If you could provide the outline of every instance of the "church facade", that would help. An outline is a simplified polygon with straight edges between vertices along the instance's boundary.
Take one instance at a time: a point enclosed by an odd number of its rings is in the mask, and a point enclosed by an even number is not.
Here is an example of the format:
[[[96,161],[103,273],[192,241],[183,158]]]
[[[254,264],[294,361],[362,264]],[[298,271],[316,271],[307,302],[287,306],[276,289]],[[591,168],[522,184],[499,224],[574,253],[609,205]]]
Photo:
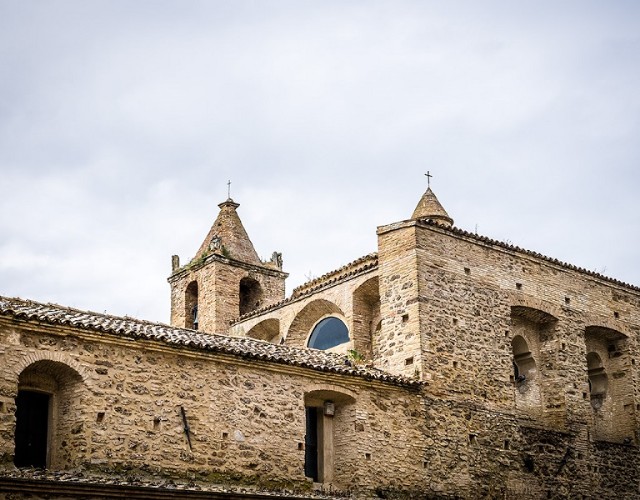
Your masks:
[[[348,495],[367,498],[640,498],[640,367],[640,288],[457,228],[430,188],[409,219],[377,228],[378,250],[297,288],[286,298],[282,256],[275,251],[268,262],[260,259],[237,213],[239,205],[229,198],[219,205],[220,212],[194,258],[184,265],[174,255],[169,280],[171,292],[171,326],[17,299],[0,297],[0,495],[15,498],[49,490],[53,498],[161,495],[179,491],[178,497],[259,498],[270,493],[293,498]]]

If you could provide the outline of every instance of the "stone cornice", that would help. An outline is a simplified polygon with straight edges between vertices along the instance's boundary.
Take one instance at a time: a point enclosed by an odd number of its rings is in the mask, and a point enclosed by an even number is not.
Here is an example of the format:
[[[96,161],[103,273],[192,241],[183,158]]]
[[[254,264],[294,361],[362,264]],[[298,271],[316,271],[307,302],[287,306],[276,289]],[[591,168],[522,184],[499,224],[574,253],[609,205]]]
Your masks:
[[[172,273],[167,280],[169,283],[173,283],[188,273],[193,271],[198,270],[212,262],[220,262],[234,267],[238,267],[249,271],[253,271],[272,276],[287,278],[289,274],[278,269],[268,266],[264,266],[242,262],[238,260],[213,253],[211,253],[203,258],[195,260],[179,268]]]

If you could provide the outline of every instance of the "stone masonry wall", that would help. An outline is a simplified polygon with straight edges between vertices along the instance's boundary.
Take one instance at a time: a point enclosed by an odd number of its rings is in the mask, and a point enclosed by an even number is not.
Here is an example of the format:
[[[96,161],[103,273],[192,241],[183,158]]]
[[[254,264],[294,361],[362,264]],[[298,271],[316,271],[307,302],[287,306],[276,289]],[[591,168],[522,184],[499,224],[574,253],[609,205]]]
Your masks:
[[[424,371],[431,374],[430,388],[433,393],[465,398],[498,409],[513,410],[516,387],[514,383],[511,327],[513,307],[542,311],[557,318],[543,336],[539,334],[539,377],[534,382],[539,385],[544,403],[542,422],[560,430],[592,423],[594,418],[617,418],[620,434],[607,436],[614,441],[637,440],[637,435],[628,431],[637,429],[636,406],[638,399],[637,339],[640,332],[640,295],[636,292],[516,252],[512,252],[447,234],[438,228],[424,227],[418,231],[420,282],[420,302],[427,305],[427,311],[423,314],[425,339],[424,350]],[[603,327],[605,332],[615,331],[627,336],[625,341],[607,340],[609,353],[617,366],[609,376],[615,383],[619,400],[596,414],[590,402],[587,372],[585,330],[589,326]],[[624,413],[614,409],[613,405],[625,408]]]
[[[635,446],[589,441],[585,433],[567,433],[536,427],[508,413],[493,411],[477,404],[428,398],[427,403],[425,469],[427,477],[424,487],[425,498],[505,498],[509,499],[582,498],[603,498],[607,499],[636,498],[640,495],[640,456]]]
[[[416,237],[415,228],[411,226],[405,227],[395,226],[392,231],[378,231],[379,284],[381,305],[380,312],[382,321],[380,330],[374,337],[374,358],[382,369],[398,374],[420,377],[428,379],[424,372],[422,358],[422,309],[418,294],[418,264],[416,250]]]
[[[421,427],[424,420],[423,406],[419,395],[396,386],[350,377],[185,349],[179,349],[156,342],[128,339],[65,328],[56,328],[0,320],[0,348],[3,361],[0,365],[0,455],[8,466],[12,459],[15,427],[15,399],[20,373],[44,361],[75,373],[80,381],[70,409],[82,423],[71,431],[59,427],[56,445],[65,448],[62,467],[86,466],[119,473],[138,470],[171,474],[211,481],[234,481],[306,488],[310,486],[304,476],[305,394],[312,391],[339,391],[342,386],[355,400],[347,407],[337,406],[335,421],[336,437],[334,486],[343,490],[362,491],[374,488],[419,488],[423,481]],[[190,451],[183,427],[181,408],[185,411],[191,431],[192,447]]]

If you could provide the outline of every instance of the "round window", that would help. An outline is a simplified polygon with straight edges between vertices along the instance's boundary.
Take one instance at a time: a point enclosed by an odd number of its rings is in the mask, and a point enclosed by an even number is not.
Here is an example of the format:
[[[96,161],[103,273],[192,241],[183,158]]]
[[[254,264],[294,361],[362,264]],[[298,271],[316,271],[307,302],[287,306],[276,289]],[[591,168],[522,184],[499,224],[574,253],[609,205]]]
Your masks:
[[[327,317],[317,323],[312,332],[308,343],[308,347],[324,350],[331,348],[349,341],[349,335],[348,330],[343,321],[335,317]]]

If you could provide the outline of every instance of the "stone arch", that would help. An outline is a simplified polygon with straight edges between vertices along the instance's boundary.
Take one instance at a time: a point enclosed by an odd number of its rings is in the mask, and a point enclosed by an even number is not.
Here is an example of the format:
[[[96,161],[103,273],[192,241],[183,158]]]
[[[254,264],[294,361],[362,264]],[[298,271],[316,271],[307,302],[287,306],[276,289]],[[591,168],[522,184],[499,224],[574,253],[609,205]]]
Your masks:
[[[304,347],[314,325],[323,318],[329,316],[335,316],[344,320],[344,315],[342,311],[336,304],[323,299],[316,299],[306,304],[298,313],[292,322],[288,330],[286,338],[286,344],[298,347]]]
[[[185,328],[194,329],[198,330],[199,322],[199,289],[197,281],[193,280],[187,286],[185,290],[185,298],[184,302],[185,306]]]
[[[58,360],[44,358],[33,361],[21,370],[18,377],[18,388],[16,398],[16,419],[14,464],[19,467],[43,467],[61,469],[75,466],[80,458],[78,450],[86,449],[87,440],[85,430],[86,387],[81,373],[70,365]]]
[[[246,336],[255,339],[267,341],[274,343],[276,342],[280,333],[280,323],[279,319],[271,318],[262,321],[254,326],[247,332]]]
[[[352,299],[353,307],[352,330],[353,348],[359,353],[367,359],[371,359],[373,355],[373,338],[376,333],[376,329],[380,316],[380,308],[379,279],[377,275],[362,283],[359,287],[354,290]]]
[[[510,301],[512,309],[514,308],[518,308],[522,310],[537,311],[535,314],[541,314],[546,315],[549,320],[557,320],[562,314],[561,308],[554,303],[541,299],[532,297],[516,292],[510,292]]]
[[[80,376],[82,382],[86,384],[89,378],[89,374],[86,368],[65,352],[58,352],[41,351],[27,354],[16,366],[16,373],[19,375],[29,366],[41,361],[48,361],[61,364],[66,365]]]
[[[356,400],[354,392],[333,385],[315,386],[305,393],[304,397],[305,411],[305,475],[320,483],[334,483],[335,472],[349,467],[345,462],[355,441],[355,413],[352,409]]]
[[[248,276],[246,276],[240,280],[239,287],[239,315],[241,316],[259,308],[262,302],[263,296],[263,291],[260,282],[253,278]]]
[[[631,364],[628,343],[628,337],[623,333],[608,326],[590,325],[585,328],[584,338],[586,355],[585,365],[589,390],[589,399],[592,409],[592,421],[593,429],[592,434],[594,439],[615,442],[635,442],[635,410]]]

